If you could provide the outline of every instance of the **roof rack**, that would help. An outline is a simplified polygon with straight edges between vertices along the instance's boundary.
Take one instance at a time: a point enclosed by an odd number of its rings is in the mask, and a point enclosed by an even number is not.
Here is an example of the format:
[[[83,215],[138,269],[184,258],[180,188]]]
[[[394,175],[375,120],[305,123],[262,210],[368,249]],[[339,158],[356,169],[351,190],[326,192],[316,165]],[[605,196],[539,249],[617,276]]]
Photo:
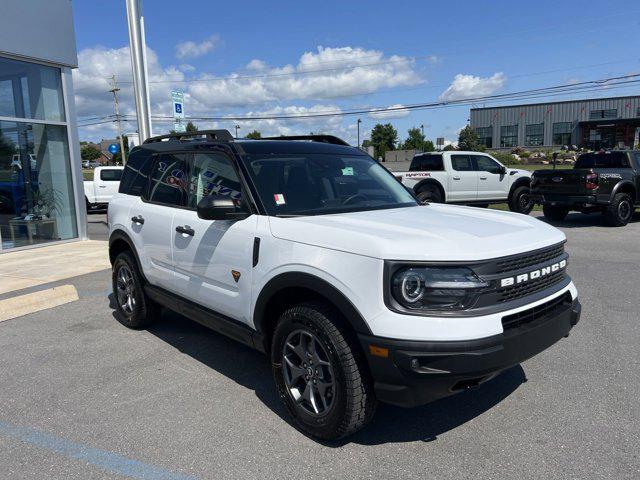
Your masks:
[[[331,135],[298,135],[296,136],[290,136],[268,137],[264,137],[259,140],[303,140],[315,142],[332,144],[337,145],[349,146],[349,144],[343,140],[335,136]]]
[[[227,130],[222,129],[220,130],[205,130],[188,133],[175,133],[151,137],[145,140],[143,144],[155,143],[164,141],[175,142],[192,139],[196,140],[200,137],[204,136],[206,141],[230,142],[234,140],[232,134]]]

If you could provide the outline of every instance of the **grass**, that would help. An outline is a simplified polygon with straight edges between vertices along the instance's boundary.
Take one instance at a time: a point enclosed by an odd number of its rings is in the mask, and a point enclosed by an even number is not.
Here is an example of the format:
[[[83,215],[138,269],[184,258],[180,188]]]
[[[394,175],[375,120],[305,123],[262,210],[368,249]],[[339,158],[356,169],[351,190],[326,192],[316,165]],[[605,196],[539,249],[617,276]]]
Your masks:
[[[553,169],[553,165],[527,164],[518,164],[514,165],[507,165],[507,168],[517,169],[521,169],[530,171],[546,169]],[[573,165],[566,164],[556,165],[556,169],[569,169],[573,168]]]

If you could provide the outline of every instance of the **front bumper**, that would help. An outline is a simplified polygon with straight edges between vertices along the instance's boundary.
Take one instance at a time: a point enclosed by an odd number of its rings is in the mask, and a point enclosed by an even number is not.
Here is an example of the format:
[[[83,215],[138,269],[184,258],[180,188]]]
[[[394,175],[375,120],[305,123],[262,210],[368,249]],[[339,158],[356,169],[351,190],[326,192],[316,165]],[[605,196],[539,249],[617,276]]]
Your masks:
[[[397,340],[359,334],[359,339],[367,358],[375,384],[376,395],[380,401],[404,407],[412,407],[427,403],[479,385],[494,377],[500,372],[524,361],[543,351],[567,335],[580,318],[581,306],[578,299],[570,300],[555,307],[551,313],[545,315],[544,310],[538,309],[538,317],[514,328],[506,329],[503,333],[480,339],[461,341],[419,341]]]

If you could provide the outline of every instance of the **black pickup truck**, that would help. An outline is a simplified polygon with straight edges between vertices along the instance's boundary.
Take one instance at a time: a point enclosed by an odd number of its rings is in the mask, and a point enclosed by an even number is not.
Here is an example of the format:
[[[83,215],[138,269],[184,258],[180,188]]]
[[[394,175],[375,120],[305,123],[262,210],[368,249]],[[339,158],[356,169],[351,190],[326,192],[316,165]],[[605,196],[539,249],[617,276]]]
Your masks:
[[[546,218],[558,221],[563,220],[571,210],[587,213],[600,212],[605,215],[608,224],[612,226],[624,226],[632,219],[636,206],[640,206],[640,151],[610,151],[608,152],[586,153],[579,156],[573,169],[556,169],[538,170],[533,173],[531,180],[531,198],[534,203],[541,204]]]

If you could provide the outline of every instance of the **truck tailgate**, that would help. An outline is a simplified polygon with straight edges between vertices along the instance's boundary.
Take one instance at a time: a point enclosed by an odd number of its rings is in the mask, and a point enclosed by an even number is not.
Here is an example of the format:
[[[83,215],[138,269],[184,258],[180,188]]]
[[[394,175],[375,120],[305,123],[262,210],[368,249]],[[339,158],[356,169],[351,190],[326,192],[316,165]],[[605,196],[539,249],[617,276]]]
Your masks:
[[[551,195],[555,194],[566,195],[577,195],[586,193],[585,183],[588,170],[564,169],[562,170],[538,170],[533,173],[531,185],[532,190],[539,194]]]

